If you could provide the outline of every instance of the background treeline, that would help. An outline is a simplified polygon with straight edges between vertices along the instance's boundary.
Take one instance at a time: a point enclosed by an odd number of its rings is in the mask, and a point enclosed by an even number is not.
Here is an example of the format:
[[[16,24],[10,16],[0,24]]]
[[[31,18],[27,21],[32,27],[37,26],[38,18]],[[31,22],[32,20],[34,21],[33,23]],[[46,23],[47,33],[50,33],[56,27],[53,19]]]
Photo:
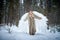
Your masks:
[[[52,26],[56,25],[60,25],[60,0],[0,0],[0,24],[7,24],[7,26],[9,22],[11,26],[13,24],[18,25],[19,20],[24,13],[28,12],[28,8],[30,8],[34,10],[44,14],[46,17],[47,15],[47,17],[49,21],[48,20],[48,25],[52,25]]]

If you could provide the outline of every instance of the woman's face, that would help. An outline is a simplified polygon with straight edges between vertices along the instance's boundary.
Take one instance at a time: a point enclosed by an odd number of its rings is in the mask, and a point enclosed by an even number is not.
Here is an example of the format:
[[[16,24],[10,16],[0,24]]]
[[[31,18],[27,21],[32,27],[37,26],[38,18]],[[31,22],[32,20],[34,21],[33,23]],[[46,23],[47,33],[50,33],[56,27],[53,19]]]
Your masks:
[[[33,11],[29,11],[29,16],[31,17],[35,17],[33,15]]]
[[[32,14],[33,12],[34,11],[30,11],[29,14]]]

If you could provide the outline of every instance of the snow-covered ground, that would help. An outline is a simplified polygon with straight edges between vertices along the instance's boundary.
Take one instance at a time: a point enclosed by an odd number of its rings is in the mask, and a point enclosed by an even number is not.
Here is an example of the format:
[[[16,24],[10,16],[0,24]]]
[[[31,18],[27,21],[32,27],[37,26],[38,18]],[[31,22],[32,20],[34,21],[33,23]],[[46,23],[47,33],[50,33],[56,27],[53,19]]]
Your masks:
[[[42,14],[38,12],[34,11],[33,12],[34,14],[42,18],[41,20],[37,19],[35,19],[36,28],[37,30],[35,35],[29,35],[29,28],[28,24],[29,26],[28,21],[29,20],[25,21],[24,20],[26,17],[28,13],[25,13],[21,18],[19,21],[19,24],[17,28],[15,25],[12,25],[11,29],[8,24],[8,26],[6,25],[2,27],[1,26],[0,35],[0,40],[60,40],[60,33],[58,32],[54,33],[50,33],[48,29],[47,31],[47,23],[48,19],[46,18],[47,17]],[[12,33],[8,33],[9,27],[11,32]]]

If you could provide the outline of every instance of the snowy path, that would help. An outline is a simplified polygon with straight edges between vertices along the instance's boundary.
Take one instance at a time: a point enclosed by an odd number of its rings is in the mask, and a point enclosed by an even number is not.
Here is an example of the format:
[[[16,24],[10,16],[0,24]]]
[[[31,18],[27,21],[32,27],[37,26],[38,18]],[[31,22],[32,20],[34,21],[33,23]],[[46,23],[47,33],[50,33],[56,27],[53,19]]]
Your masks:
[[[54,35],[54,33],[42,34],[38,33],[35,35],[30,35],[26,33],[17,32],[13,32],[10,34],[6,31],[0,31],[0,40],[60,40],[60,33],[55,33]]]

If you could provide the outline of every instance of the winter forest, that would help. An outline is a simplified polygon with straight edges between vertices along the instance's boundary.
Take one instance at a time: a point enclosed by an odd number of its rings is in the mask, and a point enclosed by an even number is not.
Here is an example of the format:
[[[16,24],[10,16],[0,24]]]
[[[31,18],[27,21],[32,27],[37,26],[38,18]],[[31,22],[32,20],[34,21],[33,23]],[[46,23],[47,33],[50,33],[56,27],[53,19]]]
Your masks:
[[[0,40],[60,40],[60,0],[0,0]]]

